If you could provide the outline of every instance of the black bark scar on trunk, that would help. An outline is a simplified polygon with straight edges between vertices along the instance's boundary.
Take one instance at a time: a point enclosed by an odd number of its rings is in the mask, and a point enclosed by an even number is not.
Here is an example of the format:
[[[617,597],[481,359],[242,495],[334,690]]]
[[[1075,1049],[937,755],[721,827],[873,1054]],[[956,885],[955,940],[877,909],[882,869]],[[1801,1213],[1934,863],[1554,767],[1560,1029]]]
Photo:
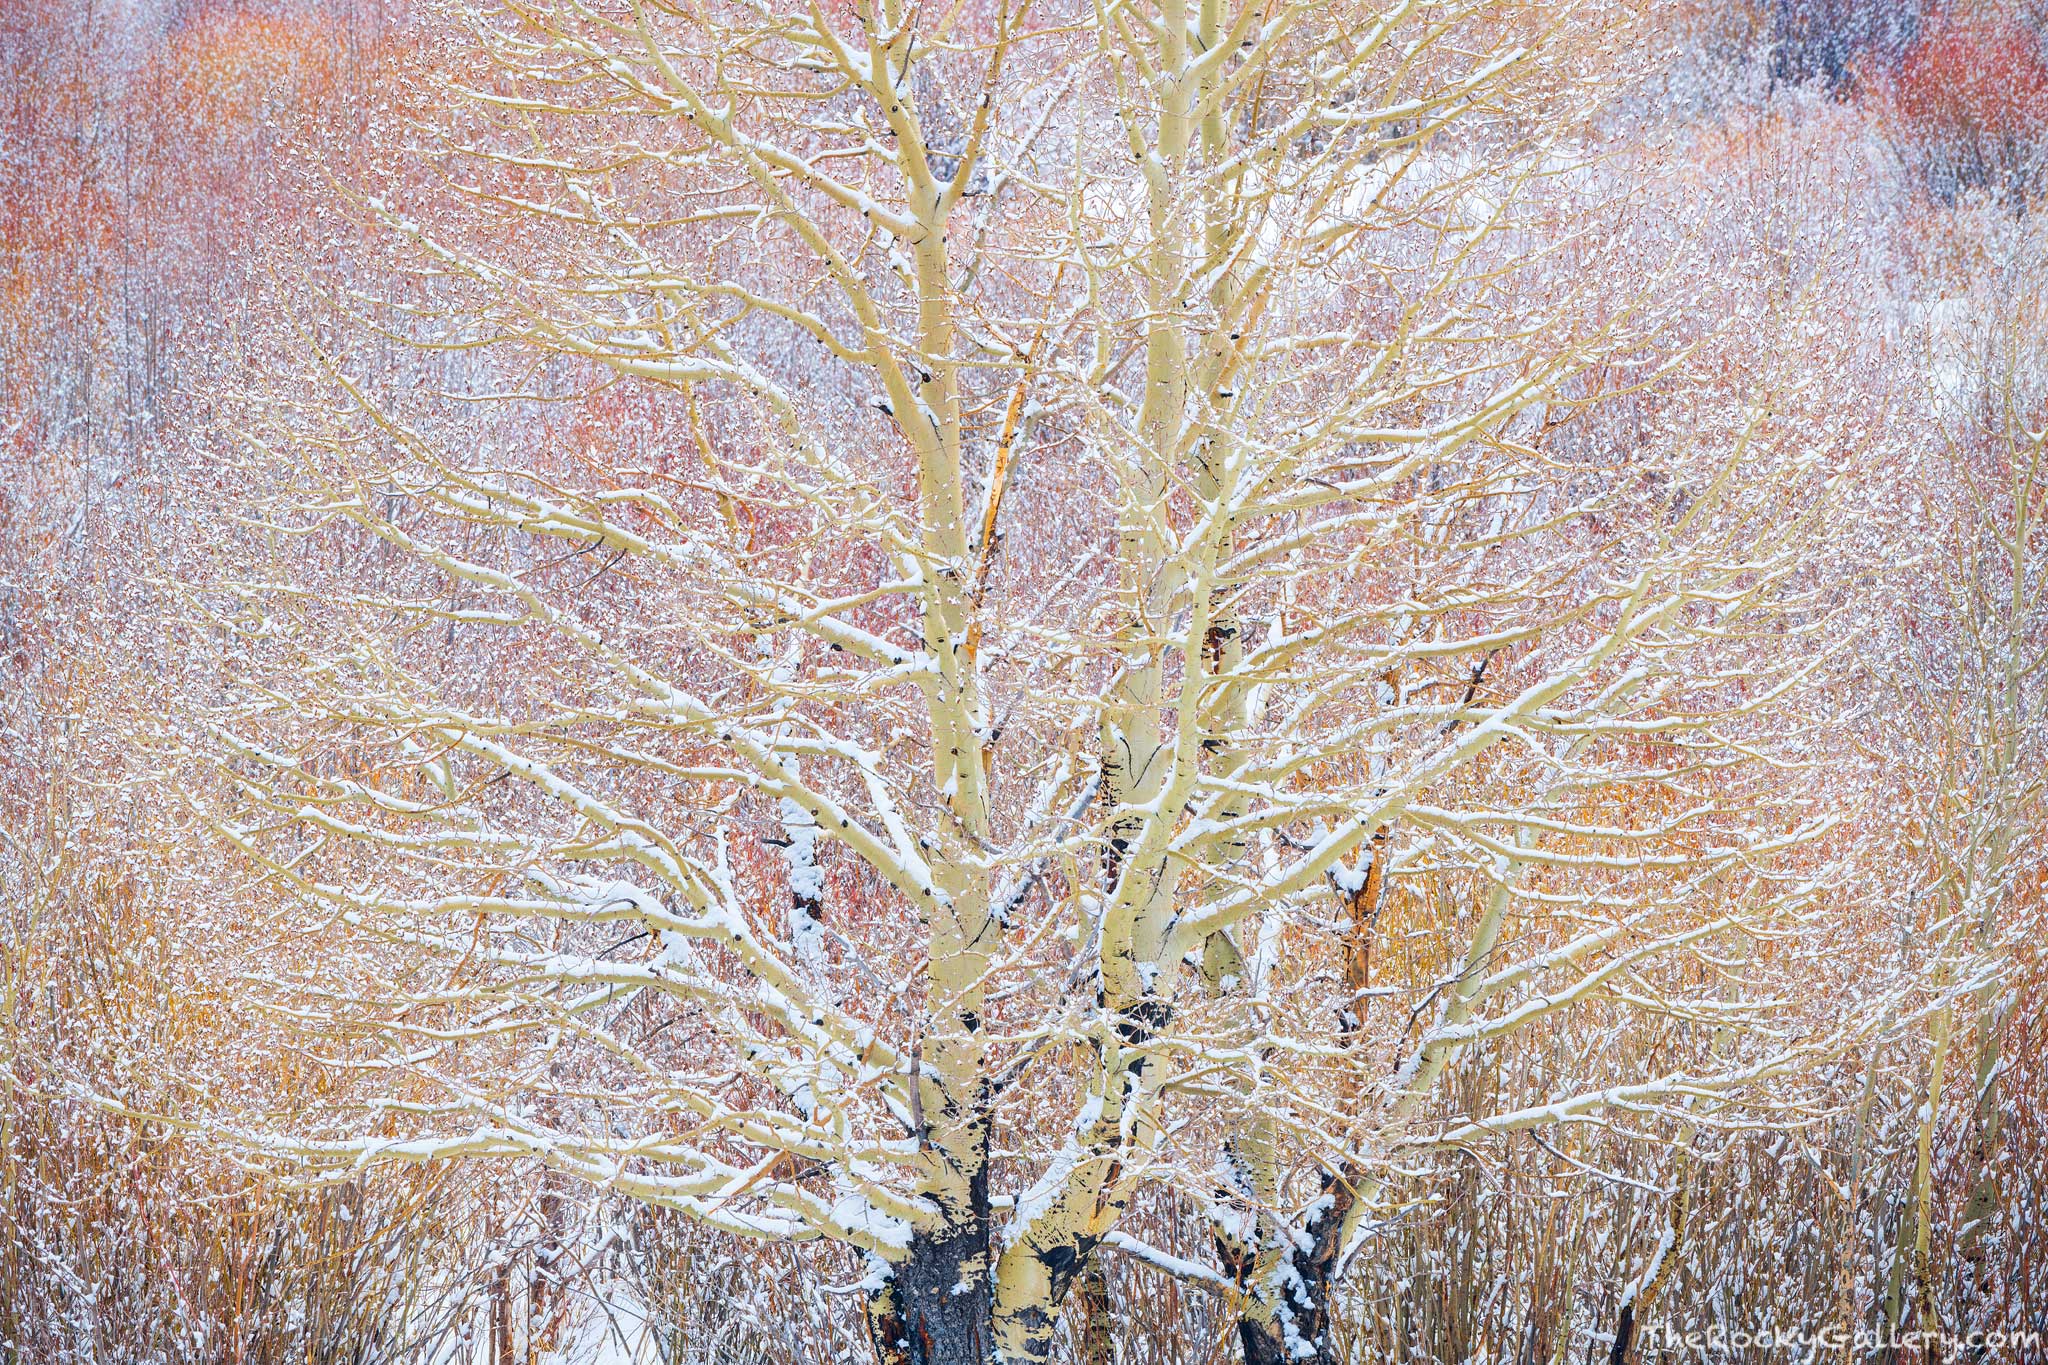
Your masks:
[[[914,1233],[906,1256],[894,1264],[887,1283],[867,1296],[865,1319],[878,1365],[994,1365],[991,1223],[987,1184],[987,1128],[981,1134],[981,1165],[968,1182],[968,1210],[934,1231]]]
[[[1239,1318],[1239,1334],[1245,1365],[1299,1365],[1299,1357],[1292,1355],[1284,1321],[1292,1320],[1292,1338],[1314,1347],[1313,1365],[1336,1365],[1337,1357],[1329,1332],[1331,1298],[1345,1217],[1353,1202],[1353,1180],[1347,1175],[1324,1174],[1320,1193],[1327,1202],[1301,1229],[1309,1241],[1305,1251],[1297,1244],[1286,1254],[1299,1286],[1283,1303],[1273,1304],[1273,1317],[1264,1319],[1245,1313]],[[1240,1286],[1252,1289],[1254,1248],[1235,1249],[1218,1240],[1218,1248],[1229,1272]]]
[[[1634,1305],[1630,1303],[1622,1306],[1610,1355],[1610,1365],[1625,1365],[1632,1340],[1634,1324]]]
[[[895,1266],[888,1285],[870,1295],[867,1306],[867,1326],[879,1365],[990,1365],[994,1358],[991,1333],[992,1296],[987,1267],[988,1247],[985,1224],[979,1229],[968,1229],[932,1237],[914,1236],[908,1256]]]

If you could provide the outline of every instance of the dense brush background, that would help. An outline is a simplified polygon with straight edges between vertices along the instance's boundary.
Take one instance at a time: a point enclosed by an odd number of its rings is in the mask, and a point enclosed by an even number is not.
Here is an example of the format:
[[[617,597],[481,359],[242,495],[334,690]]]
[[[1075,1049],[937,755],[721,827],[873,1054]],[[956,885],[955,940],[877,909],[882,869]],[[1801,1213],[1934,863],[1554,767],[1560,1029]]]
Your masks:
[[[157,1111],[345,1084],[236,988],[259,963],[322,945],[240,907],[247,869],[201,866],[178,800],[147,785],[134,722],[209,684],[206,659],[164,585],[253,531],[231,519],[238,493],[206,395],[264,367],[280,344],[275,266],[344,261],[350,242],[322,207],[402,142],[412,71],[446,57],[402,0],[5,0],[0,5],[0,904],[0,1362],[355,1362],[631,1359],[820,1361],[866,1359],[850,1300],[829,1290],[859,1277],[851,1263],[727,1241],[658,1212],[611,1204],[526,1169],[395,1171],[320,1191],[79,1101],[81,1087],[121,1093]],[[1666,161],[1670,192],[1712,201],[1719,257],[1738,275],[1798,270],[1814,292],[1823,424],[1863,433],[1841,457],[1876,482],[1909,468],[1913,449],[1997,425],[1999,339],[1972,330],[1991,317],[2040,333],[2039,284],[2000,265],[2028,252],[2048,186],[2048,5],[1957,0],[1687,0],[1653,9],[1663,46],[1621,112]],[[1594,1134],[1573,1137],[1579,1158],[1641,1187],[1543,1161],[1438,1172],[1423,1204],[1356,1275],[1340,1331],[1355,1361],[1515,1362],[1603,1360],[1618,1298],[1663,1228],[1668,1155]],[[1696,1175],[1676,1273],[1659,1302],[1676,1327],[1871,1323],[1892,1283],[1927,1073],[1925,1030],[1899,1027],[1819,1083],[1837,1107],[1805,1130],[1745,1132]],[[2005,1012],[1992,1221],[1958,1251],[1970,1156],[1992,1118],[1971,1102],[1971,1066],[1954,1065],[1935,1141],[1935,1309],[1946,1324],[2048,1332],[2048,977],[2024,940]],[[1894,765],[1908,740],[1887,719],[1881,677],[1916,648],[1911,575],[1872,590],[1892,614],[1868,638],[1873,690],[1843,767],[1858,813],[1841,848],[1856,861],[1810,979],[1917,970],[1908,942],[1925,835]],[[1232,1360],[1232,1321],[1220,1303],[1143,1266],[1109,1267],[1125,1365]],[[1901,547],[1937,547],[1968,504],[1930,484],[1864,532]],[[1162,1197],[1137,1209],[1129,1227],[1155,1246],[1200,1259],[1207,1225]],[[1463,1068],[1461,1085],[1499,1084],[1543,1060],[1526,1049]],[[2040,872],[2011,887],[2013,925],[2039,925]],[[1608,1041],[1618,1073],[1661,1042],[1633,1029]]]

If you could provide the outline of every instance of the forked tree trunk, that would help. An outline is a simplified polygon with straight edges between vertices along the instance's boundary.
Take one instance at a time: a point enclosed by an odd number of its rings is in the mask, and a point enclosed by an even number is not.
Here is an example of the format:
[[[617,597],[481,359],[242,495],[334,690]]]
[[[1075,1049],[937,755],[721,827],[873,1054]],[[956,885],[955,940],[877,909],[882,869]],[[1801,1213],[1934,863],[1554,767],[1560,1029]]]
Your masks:
[[[1337,1357],[1329,1330],[1331,1300],[1346,1215],[1353,1203],[1355,1182],[1349,1174],[1325,1176],[1317,1213],[1302,1225],[1303,1242],[1294,1242],[1284,1257],[1263,1254],[1251,1264],[1232,1264],[1226,1248],[1226,1265],[1247,1292],[1239,1319],[1239,1337],[1245,1365],[1299,1365],[1306,1360],[1318,1365],[1336,1365]]]

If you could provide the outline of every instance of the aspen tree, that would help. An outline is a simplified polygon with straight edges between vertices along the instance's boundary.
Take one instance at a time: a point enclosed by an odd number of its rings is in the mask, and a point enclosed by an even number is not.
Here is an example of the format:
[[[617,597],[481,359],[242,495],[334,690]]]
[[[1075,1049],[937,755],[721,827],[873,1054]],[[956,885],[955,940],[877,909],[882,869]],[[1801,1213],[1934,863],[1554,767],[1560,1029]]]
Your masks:
[[[383,1104],[318,1136],[221,1126],[231,1141],[326,1166],[516,1157],[744,1237],[829,1242],[859,1256],[866,1325],[883,1365],[1044,1361],[1074,1281],[1107,1248],[1229,1291],[1248,1360],[1329,1359],[1333,1287],[1370,1234],[1393,1161],[1616,1111],[1676,1115],[1791,1074],[1821,1045],[1782,1037],[1717,1069],[1559,1086],[1502,1112],[1447,1113],[1436,1083],[1465,1054],[1596,1003],[1742,1026],[1769,1005],[1662,989],[1654,964],[1696,958],[1741,926],[1768,934],[1811,895],[1767,870],[1823,823],[1744,785],[1747,735],[1797,690],[1806,662],[1745,659],[1745,641],[1789,627],[1826,471],[1773,441],[1768,396],[1734,427],[1650,452],[1574,445],[1561,431],[1614,390],[1641,392],[1683,371],[1655,272],[1567,191],[1586,153],[1570,22],[1499,3],[709,4],[667,0],[510,0],[448,13],[474,51],[442,122],[423,131],[435,183],[370,188],[359,203],[408,273],[392,292],[331,290],[307,337],[310,386],[272,397],[245,432],[277,535],[331,551],[332,563],[232,584],[249,658],[210,732],[230,791],[213,824],[281,892],[388,948],[386,977],[293,1006],[395,1078]],[[1437,877],[1445,969],[1403,1030],[1369,1040],[1373,931],[1388,888]],[[1276,944],[1335,901],[1342,989],[1308,1024],[1274,1003]],[[1209,1201],[1225,1268],[1170,1258],[1117,1226],[1148,1183]],[[534,413],[579,390],[591,406],[651,392],[653,416],[601,420],[577,449],[547,448]],[[365,367],[364,333],[456,358],[410,390]],[[492,1074],[474,1058],[510,1038],[542,1061]],[[1233,1176],[1218,1189],[1204,1125],[1220,1125]]]

